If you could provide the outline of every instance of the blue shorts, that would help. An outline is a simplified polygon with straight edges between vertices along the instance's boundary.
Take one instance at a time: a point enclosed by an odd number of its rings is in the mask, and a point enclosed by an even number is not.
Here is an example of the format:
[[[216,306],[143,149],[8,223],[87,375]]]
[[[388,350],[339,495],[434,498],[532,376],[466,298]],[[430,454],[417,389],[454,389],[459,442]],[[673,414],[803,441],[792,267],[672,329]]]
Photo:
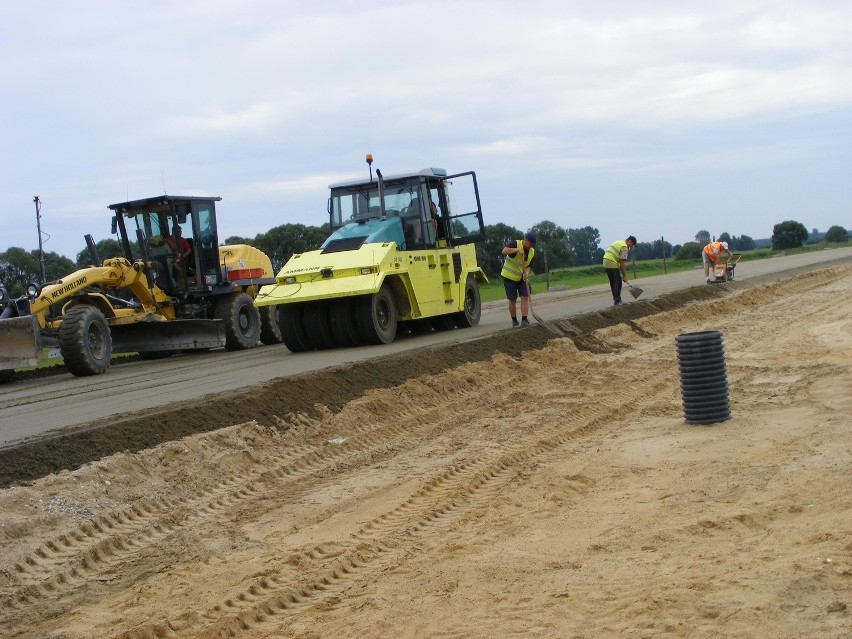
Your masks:
[[[520,281],[516,282],[505,277],[503,277],[504,287],[507,299],[511,301],[517,300],[518,296],[523,297],[528,297],[527,283],[522,278]]]

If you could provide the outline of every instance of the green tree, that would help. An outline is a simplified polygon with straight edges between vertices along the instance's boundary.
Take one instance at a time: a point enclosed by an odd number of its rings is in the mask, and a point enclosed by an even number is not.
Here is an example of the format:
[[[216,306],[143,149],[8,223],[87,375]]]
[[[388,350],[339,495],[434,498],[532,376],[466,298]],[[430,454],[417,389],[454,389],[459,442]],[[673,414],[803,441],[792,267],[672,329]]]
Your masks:
[[[797,221],[790,220],[777,224],[773,227],[772,242],[772,250],[780,250],[801,247],[808,237],[808,232],[804,225]]]
[[[497,225],[485,225],[485,241],[476,243],[477,262],[489,278],[499,277],[502,267],[502,248],[523,237],[523,232],[515,228],[499,222]]]
[[[659,250],[655,250],[654,244],[646,242],[638,242],[631,250],[631,257],[636,260],[645,260],[660,257]]]
[[[12,247],[0,254],[0,282],[7,290],[10,296],[17,297],[23,295],[27,285],[31,283],[41,283],[41,267],[37,250],[30,251],[17,247]],[[48,282],[60,279],[76,270],[74,263],[69,259],[54,252],[44,253],[45,277]]]
[[[734,236],[732,239],[733,243],[731,250],[747,251],[755,249],[755,242],[751,236],[743,235],[739,237]]]
[[[565,229],[550,221],[545,220],[533,226],[532,230],[536,233],[537,239],[536,255],[541,254],[542,259],[535,258],[532,265],[535,273],[544,272],[544,255],[546,255],[548,269],[562,268],[572,265],[572,257],[567,245],[567,233]]]
[[[271,259],[273,266],[273,270],[277,272],[293,254],[318,249],[329,235],[329,227],[327,223],[321,227],[307,226],[300,224],[286,224],[272,228],[268,232],[260,234],[252,241],[247,242],[266,253]]]
[[[848,241],[848,232],[844,227],[837,225],[832,225],[825,234],[825,241],[833,243],[844,243]]]
[[[680,260],[685,260],[700,259],[703,248],[704,245],[697,242],[687,242],[676,252],[675,259]]]
[[[124,257],[124,252],[119,241],[113,238],[108,238],[96,242],[95,246],[98,257],[101,260],[118,257]],[[75,263],[78,268],[84,268],[92,265],[92,261],[90,257],[88,247],[77,253]]]
[[[600,242],[600,234],[598,229],[590,226],[587,226],[580,229],[568,229],[567,236],[567,241],[568,247],[574,259],[574,264],[579,266],[592,264],[597,261],[598,253],[597,253]]]
[[[29,283],[40,281],[40,266],[36,256],[22,248],[12,247],[0,254],[0,283],[4,286],[11,297],[17,297],[21,296]]]
[[[696,233],[695,238],[695,242],[701,245],[702,247],[707,245],[711,240],[711,236],[708,230],[701,230]]]
[[[655,240],[652,245],[652,253],[651,257],[655,259],[664,258],[662,257],[669,258],[673,255],[672,246],[670,243],[662,240]]]

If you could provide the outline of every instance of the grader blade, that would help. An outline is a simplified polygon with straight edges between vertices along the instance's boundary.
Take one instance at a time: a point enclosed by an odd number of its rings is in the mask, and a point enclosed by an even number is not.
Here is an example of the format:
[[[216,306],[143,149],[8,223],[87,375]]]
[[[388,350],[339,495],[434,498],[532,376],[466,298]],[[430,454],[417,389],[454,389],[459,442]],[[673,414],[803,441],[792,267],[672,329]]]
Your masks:
[[[8,318],[0,320],[0,371],[22,367],[37,366],[41,349],[39,324],[35,315],[20,317]]]
[[[173,320],[165,322],[145,322],[111,326],[112,346],[113,352],[163,352],[187,350],[204,350],[225,346],[225,331],[223,323],[218,320]]]

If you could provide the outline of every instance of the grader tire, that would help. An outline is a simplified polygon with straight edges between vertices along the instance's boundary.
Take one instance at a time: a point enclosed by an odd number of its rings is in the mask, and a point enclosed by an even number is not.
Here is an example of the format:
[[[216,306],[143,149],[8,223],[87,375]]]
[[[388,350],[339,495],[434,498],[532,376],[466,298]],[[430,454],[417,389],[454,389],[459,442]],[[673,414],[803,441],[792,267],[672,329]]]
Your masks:
[[[260,335],[260,341],[266,345],[280,344],[284,341],[281,329],[279,312],[280,306],[264,306],[258,309],[260,317],[261,328]]]
[[[250,296],[245,293],[232,293],[222,297],[218,302],[215,311],[216,318],[222,321],[225,329],[226,349],[232,351],[249,349],[256,346],[260,338],[261,327],[260,316]]]
[[[459,328],[467,328],[475,326],[479,324],[481,317],[481,298],[479,289],[474,277],[469,275],[466,280],[464,294],[464,309],[454,315],[455,323]]]
[[[356,304],[356,320],[360,335],[366,344],[383,344],[391,343],[395,338],[397,330],[398,313],[393,295],[388,285],[384,283],[377,293],[359,298]]]
[[[81,304],[70,307],[62,319],[59,330],[59,344],[66,368],[74,375],[80,377],[102,374],[109,368],[112,345],[110,328],[102,312],[95,307],[87,304]]]

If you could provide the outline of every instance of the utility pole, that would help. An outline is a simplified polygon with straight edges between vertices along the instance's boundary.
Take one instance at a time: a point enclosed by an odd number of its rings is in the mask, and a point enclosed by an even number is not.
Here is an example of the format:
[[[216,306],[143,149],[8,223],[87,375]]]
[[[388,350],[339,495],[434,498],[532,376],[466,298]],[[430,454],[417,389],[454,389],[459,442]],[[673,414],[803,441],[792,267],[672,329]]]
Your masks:
[[[41,275],[41,282],[42,286],[46,281],[45,263],[43,250],[42,233],[40,223],[41,216],[40,215],[41,202],[39,196],[34,196],[33,200],[36,208],[36,215],[39,249],[39,259]]]
[[[661,250],[663,259],[664,273],[665,274],[667,273],[666,260],[666,250],[664,237],[661,236]]]

